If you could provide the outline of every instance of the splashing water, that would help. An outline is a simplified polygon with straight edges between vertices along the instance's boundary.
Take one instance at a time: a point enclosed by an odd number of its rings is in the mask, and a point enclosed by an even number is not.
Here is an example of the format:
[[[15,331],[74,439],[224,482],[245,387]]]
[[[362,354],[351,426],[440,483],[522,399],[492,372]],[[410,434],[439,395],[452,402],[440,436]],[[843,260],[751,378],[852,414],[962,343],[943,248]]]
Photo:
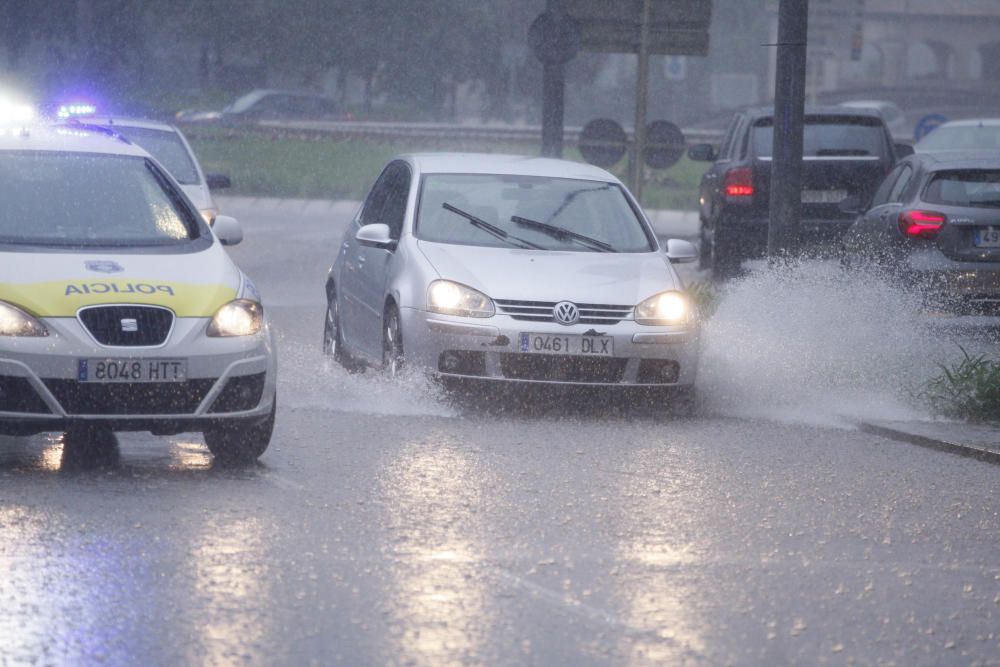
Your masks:
[[[912,394],[932,375],[948,341],[933,333],[921,311],[921,298],[871,274],[847,273],[831,262],[804,262],[792,268],[762,268],[724,289],[716,312],[705,328],[699,391],[710,412],[745,417],[757,417],[835,426],[848,424],[853,419],[907,419],[927,417]]]

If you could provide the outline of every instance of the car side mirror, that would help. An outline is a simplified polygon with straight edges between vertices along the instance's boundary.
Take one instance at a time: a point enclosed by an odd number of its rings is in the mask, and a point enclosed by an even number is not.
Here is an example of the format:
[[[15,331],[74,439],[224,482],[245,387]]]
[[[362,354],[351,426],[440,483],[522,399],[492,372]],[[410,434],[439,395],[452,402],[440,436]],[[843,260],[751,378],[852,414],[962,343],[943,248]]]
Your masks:
[[[894,143],[894,149],[897,159],[901,159],[909,156],[914,154],[915,152],[913,145],[904,143]]]
[[[704,161],[709,162],[715,160],[717,156],[713,147],[711,144],[704,143],[700,144],[695,144],[688,149],[688,156],[691,160],[698,161]]]
[[[860,197],[856,194],[852,194],[841,200],[838,204],[838,208],[841,212],[851,214],[861,214],[863,207]]]
[[[666,254],[671,263],[681,264],[695,262],[698,258],[698,252],[694,245],[688,241],[679,239],[668,239],[666,246]]]
[[[221,215],[217,215],[214,220],[212,227],[213,232],[223,246],[232,246],[237,245],[243,241],[243,233],[240,223],[233,217]]]
[[[363,246],[385,249],[393,249],[397,242],[391,238],[390,229],[386,224],[377,223],[362,226],[355,235],[356,240]]]
[[[215,173],[207,173],[205,176],[207,186],[210,190],[227,189],[232,187],[232,183],[230,178],[227,174]]]

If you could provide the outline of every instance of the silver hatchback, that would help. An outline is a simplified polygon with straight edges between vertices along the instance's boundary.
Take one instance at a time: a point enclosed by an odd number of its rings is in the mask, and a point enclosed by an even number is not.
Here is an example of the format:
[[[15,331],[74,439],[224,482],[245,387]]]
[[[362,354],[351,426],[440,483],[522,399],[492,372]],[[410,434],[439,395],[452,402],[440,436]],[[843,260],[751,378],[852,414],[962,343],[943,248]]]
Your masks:
[[[396,374],[405,363],[425,368],[440,377],[527,383],[669,387],[679,394],[689,394],[696,378],[698,326],[696,312],[670,262],[694,261],[695,249],[685,241],[670,240],[664,253],[635,199],[613,175],[589,165],[552,159],[474,154],[401,155],[386,166],[345,234],[325,285],[328,301],[324,333],[324,352],[346,363],[364,362]]]

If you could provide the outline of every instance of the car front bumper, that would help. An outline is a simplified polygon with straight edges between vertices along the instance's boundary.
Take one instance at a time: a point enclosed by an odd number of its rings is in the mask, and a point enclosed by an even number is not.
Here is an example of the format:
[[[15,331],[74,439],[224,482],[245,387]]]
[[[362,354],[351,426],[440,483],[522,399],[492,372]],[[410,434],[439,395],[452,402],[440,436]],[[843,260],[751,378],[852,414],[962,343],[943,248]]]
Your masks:
[[[640,386],[661,387],[694,385],[697,370],[698,348],[698,326],[658,327],[639,325],[629,319],[610,325],[580,324],[565,326],[551,322],[519,321],[504,313],[481,319],[449,316],[405,307],[401,312],[404,353],[407,360],[431,371],[438,376],[521,383],[600,386]],[[599,335],[613,339],[613,356],[544,354],[521,352],[519,342],[521,333],[560,335]]]
[[[0,338],[0,433],[23,434],[60,430],[84,423],[99,424],[117,430],[146,430],[165,433],[200,431],[236,420],[257,421],[269,417],[274,399],[276,383],[276,353],[269,324],[260,334],[244,337],[210,338],[205,335],[208,318],[177,318],[166,344],[155,347],[113,347],[96,344],[76,318],[48,318],[43,321],[51,335],[37,338]],[[78,376],[79,360],[93,358],[134,360],[183,359],[188,363],[185,381],[117,383],[80,382]]]

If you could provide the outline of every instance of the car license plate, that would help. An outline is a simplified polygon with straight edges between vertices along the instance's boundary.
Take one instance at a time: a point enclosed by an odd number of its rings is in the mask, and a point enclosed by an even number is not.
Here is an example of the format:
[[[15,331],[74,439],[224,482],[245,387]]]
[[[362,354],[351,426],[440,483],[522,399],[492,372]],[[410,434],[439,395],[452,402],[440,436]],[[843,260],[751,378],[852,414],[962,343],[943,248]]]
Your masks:
[[[138,383],[161,382],[181,382],[187,380],[187,360],[181,359],[82,359],[78,360],[78,381],[92,383]]]
[[[838,204],[847,197],[847,191],[843,190],[802,190],[801,195],[801,202],[813,204]]]
[[[983,230],[978,230],[976,234],[976,240],[975,244],[977,247],[988,248],[1000,248],[1000,228],[991,227]]]
[[[533,333],[520,333],[519,340],[519,350],[523,353],[595,356],[613,356],[613,338],[606,336],[568,335],[560,335]]]

